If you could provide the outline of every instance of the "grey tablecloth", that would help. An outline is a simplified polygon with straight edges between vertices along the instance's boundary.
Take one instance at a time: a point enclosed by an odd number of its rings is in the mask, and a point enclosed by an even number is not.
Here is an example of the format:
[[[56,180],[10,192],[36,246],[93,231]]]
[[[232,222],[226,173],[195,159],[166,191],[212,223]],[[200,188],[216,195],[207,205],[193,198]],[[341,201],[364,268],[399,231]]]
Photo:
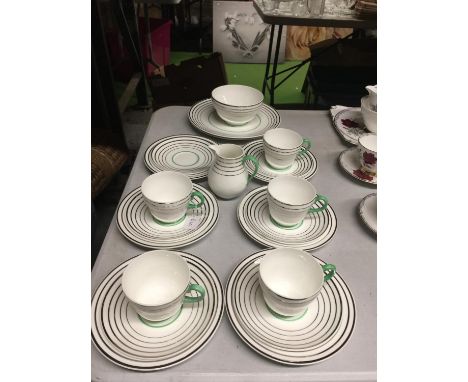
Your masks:
[[[281,365],[262,357],[252,350],[236,335],[225,313],[219,329],[205,348],[189,360],[169,369],[151,373],[142,373],[126,370],[113,364],[106,359],[92,346],[92,381],[99,381],[254,381],[367,381],[376,379],[376,237],[368,231],[359,218],[357,211],[361,199],[368,194],[376,191],[374,187],[359,183],[342,171],[338,162],[338,155],[347,148],[332,127],[328,111],[281,111],[281,127],[293,129],[312,140],[312,150],[318,161],[318,171],[311,180],[320,193],[327,196],[337,216],[338,227],[335,235],[328,244],[312,253],[316,256],[334,264],[350,288],[356,303],[357,317],[354,333],[346,345],[335,356],[315,365],[295,367]],[[246,236],[236,220],[236,208],[243,196],[230,201],[218,200],[220,211],[218,224],[208,236],[196,243],[182,249],[206,260],[217,273],[224,286],[231,271],[243,258],[263,248]],[[187,117],[188,107],[173,106],[159,110],[153,114],[123,195],[137,187],[150,173],[146,168],[143,161],[144,152],[151,143],[162,137],[175,134],[200,134],[190,124]],[[127,241],[118,230],[114,217],[92,272],[92,288],[93,292],[105,276],[116,266],[129,258],[146,251]],[[265,185],[261,182],[254,181],[249,185],[248,190]],[[208,188],[206,180],[200,183]]]

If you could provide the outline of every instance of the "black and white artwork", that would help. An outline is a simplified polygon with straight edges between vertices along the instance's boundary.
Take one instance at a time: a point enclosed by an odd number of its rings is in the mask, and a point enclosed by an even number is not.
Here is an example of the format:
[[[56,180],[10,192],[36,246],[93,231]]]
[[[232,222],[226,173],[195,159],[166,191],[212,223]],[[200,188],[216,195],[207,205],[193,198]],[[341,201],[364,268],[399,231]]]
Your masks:
[[[267,59],[271,25],[263,23],[250,1],[213,1],[213,50],[223,53],[224,62],[239,63],[265,63]],[[283,32],[281,36],[280,51],[278,62],[283,62],[285,53],[286,32],[287,28],[283,27]],[[278,28],[276,28],[273,44],[273,50],[276,46]]]

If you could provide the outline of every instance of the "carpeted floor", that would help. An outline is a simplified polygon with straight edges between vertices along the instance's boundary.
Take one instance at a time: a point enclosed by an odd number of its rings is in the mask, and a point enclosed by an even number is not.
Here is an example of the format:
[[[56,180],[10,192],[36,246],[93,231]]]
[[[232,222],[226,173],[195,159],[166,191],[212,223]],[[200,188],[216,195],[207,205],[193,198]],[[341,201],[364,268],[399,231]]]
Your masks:
[[[240,84],[250,86],[255,88],[261,90],[266,67],[266,64],[244,64],[224,63],[229,84]],[[284,103],[304,103],[304,96],[301,91],[306,74],[308,65],[305,65],[295,73],[276,90],[275,95],[275,102],[279,104]],[[195,57],[199,54],[188,52],[171,52],[171,63],[176,64],[184,60]],[[293,66],[299,63],[298,61],[286,61],[278,66],[277,72]],[[286,75],[281,75],[277,78],[282,79]],[[266,103],[270,100],[266,95]]]

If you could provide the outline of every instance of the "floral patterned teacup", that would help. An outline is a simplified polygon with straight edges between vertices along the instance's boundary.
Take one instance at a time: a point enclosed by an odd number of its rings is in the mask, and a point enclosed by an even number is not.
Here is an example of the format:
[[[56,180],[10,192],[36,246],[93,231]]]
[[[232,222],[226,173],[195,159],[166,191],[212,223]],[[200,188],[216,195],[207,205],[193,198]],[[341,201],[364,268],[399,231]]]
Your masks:
[[[377,175],[377,134],[366,134],[359,137],[358,142],[359,155],[360,159],[361,170],[373,176]]]

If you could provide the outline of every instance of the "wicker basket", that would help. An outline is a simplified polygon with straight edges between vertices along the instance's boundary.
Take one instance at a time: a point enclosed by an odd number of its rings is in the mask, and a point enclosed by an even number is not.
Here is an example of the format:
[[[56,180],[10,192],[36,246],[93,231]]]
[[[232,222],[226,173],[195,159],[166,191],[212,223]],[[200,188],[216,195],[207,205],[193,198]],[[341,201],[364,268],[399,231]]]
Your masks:
[[[92,199],[94,199],[109,183],[113,177],[120,169],[124,165],[128,158],[128,154],[124,149],[120,149],[112,146],[102,145],[92,145],[91,152],[91,187]]]

